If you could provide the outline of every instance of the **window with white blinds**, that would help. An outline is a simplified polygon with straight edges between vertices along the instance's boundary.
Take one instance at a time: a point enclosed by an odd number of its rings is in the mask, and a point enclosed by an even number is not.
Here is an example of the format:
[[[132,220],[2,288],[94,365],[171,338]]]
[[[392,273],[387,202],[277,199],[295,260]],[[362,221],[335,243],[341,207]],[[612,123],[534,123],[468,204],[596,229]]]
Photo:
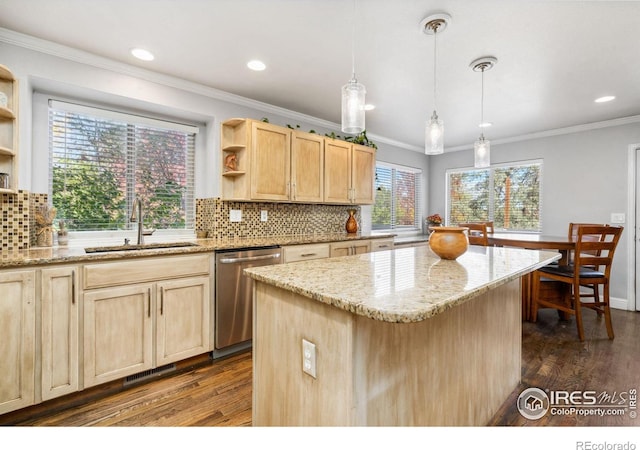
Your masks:
[[[420,180],[421,170],[379,162],[376,165],[375,185],[376,189],[376,199],[372,209],[372,230],[380,230],[403,229],[410,230],[419,229],[421,218]]]
[[[52,100],[49,104],[50,199],[57,210],[57,219],[64,219],[71,230],[81,231],[98,230],[124,230],[136,227],[129,219],[136,196],[143,201],[144,227],[152,229],[194,229],[195,208],[194,203],[194,158],[197,127]]]
[[[496,165],[486,169],[452,170],[447,171],[447,189],[448,193],[447,210],[447,225],[455,225],[462,222],[494,221],[494,229],[518,231],[541,231],[541,193],[542,161],[533,161],[524,163]]]

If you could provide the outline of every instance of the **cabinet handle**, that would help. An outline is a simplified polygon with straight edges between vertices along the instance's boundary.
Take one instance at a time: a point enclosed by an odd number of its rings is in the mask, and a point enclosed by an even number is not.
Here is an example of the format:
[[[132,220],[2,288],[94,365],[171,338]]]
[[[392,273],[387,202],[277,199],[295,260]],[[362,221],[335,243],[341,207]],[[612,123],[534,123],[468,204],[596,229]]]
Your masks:
[[[75,270],[72,270],[72,305],[76,304],[75,303]]]
[[[315,256],[318,254],[316,253],[306,253],[299,255],[302,257],[306,257]]]
[[[379,245],[378,248],[386,248],[390,246],[385,244],[383,245]]]
[[[151,317],[151,288],[148,288],[148,317]]]
[[[294,181],[292,184],[292,199],[295,200],[296,198],[296,184]]]
[[[161,287],[160,295],[161,297],[161,303],[160,314],[163,315],[163,311],[164,297],[164,287]]]

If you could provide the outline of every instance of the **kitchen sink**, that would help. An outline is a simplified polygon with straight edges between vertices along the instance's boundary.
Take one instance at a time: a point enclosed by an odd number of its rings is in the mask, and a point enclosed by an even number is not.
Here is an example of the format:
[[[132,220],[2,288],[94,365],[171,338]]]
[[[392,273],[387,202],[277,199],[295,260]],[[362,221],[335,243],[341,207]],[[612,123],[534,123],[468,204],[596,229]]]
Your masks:
[[[191,242],[172,242],[168,243],[159,243],[137,244],[128,244],[111,246],[89,247],[84,249],[86,253],[108,252],[123,251],[145,250],[150,249],[159,249],[170,248],[189,247],[198,246],[198,244]]]

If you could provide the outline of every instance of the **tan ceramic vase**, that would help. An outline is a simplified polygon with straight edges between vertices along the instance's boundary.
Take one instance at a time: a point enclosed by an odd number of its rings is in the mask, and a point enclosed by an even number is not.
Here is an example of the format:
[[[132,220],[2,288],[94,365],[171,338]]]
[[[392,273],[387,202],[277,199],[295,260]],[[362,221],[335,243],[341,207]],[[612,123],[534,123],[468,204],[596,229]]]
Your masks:
[[[441,259],[454,260],[467,251],[468,245],[468,239],[465,231],[468,228],[462,227],[448,227],[438,226],[436,227],[428,227],[432,232],[429,237],[429,245],[432,251],[438,255]]]
[[[345,226],[347,233],[351,234],[353,233],[357,233],[358,229],[358,225],[356,220],[355,218],[355,214],[356,210],[354,209],[350,209],[349,211],[348,209],[349,215],[349,217],[347,221]]]

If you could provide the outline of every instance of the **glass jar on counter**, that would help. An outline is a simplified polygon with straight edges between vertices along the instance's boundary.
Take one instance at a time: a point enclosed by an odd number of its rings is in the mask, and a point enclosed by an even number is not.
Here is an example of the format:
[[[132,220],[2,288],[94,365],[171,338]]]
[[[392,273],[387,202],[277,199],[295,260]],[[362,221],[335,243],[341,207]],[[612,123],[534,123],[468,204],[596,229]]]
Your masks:
[[[9,189],[9,174],[7,173],[0,173],[0,189]]]

